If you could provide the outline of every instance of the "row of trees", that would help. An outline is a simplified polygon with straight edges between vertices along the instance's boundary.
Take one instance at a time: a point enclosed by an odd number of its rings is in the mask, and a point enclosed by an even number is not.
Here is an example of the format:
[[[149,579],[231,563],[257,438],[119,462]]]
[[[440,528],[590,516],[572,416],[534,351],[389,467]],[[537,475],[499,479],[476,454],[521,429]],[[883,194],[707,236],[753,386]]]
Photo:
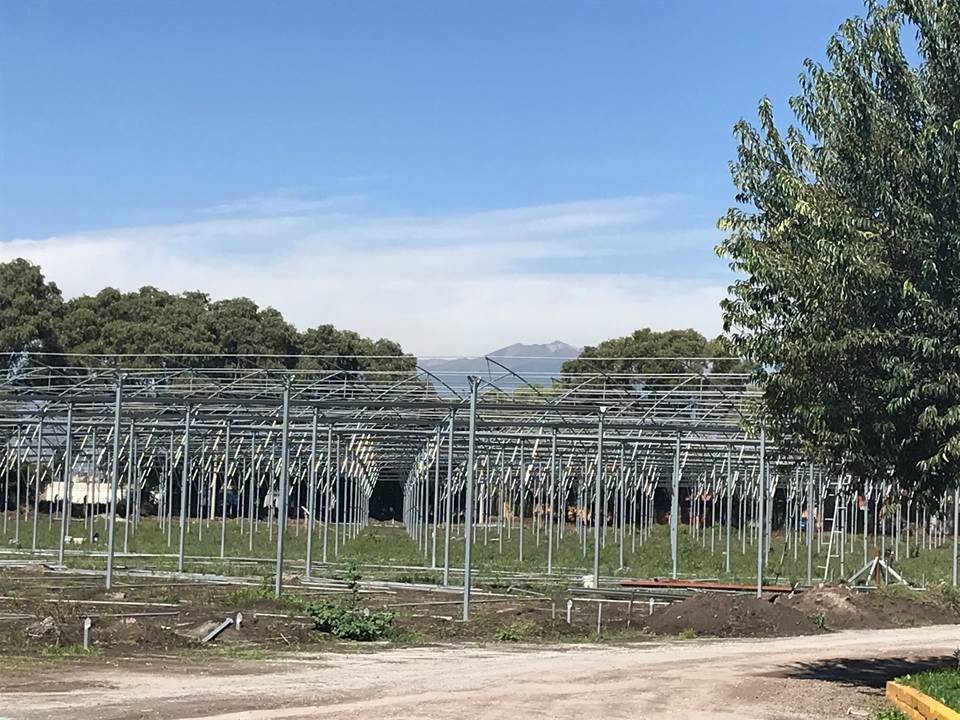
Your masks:
[[[88,359],[64,357],[63,352],[96,355],[126,354],[155,357],[124,359],[127,364],[145,363],[156,364],[165,354],[170,365],[241,367],[249,363],[245,355],[276,356],[259,362],[287,368],[381,371],[410,370],[415,362],[395,341],[384,339],[374,340],[325,324],[300,332],[274,308],[262,308],[246,297],[213,301],[203,292],[175,294],[147,286],[130,293],[107,287],[96,294],[65,300],[55,283],[46,281],[39,267],[22,259],[0,264],[0,354],[0,367],[9,367],[23,351],[40,354],[48,365],[66,365],[92,362]]]

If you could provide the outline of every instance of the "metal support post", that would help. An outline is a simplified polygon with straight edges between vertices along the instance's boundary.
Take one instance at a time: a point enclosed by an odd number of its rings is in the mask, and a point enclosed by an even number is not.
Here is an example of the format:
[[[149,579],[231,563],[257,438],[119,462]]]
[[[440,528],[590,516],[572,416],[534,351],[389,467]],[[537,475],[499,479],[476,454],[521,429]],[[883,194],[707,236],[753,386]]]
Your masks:
[[[477,406],[478,391],[480,378],[471,376],[469,380],[471,389],[470,400],[468,442],[468,447],[464,512],[464,545],[463,621],[469,621],[469,613],[471,578],[473,503],[474,468]]]
[[[679,507],[680,461],[681,439],[679,433],[675,437],[674,457],[672,479],[672,488],[670,518],[670,535],[671,547],[672,579],[678,579],[678,543]]]
[[[65,447],[63,462],[63,508],[60,533],[58,555],[58,564],[62,566],[64,562],[65,539],[69,529],[69,521],[72,508],[72,430],[73,408],[72,402],[67,408],[66,432]],[[4,500],[4,513],[6,516],[6,494]]]
[[[274,594],[276,598],[281,597],[283,578],[282,576],[289,487],[289,455],[288,451],[289,439],[289,414],[290,384],[289,379],[285,377],[282,401],[281,471],[279,499],[277,501],[277,544]]]
[[[601,531],[601,504],[603,493],[603,453],[604,431],[604,419],[607,409],[604,405],[599,408],[598,425],[598,444],[596,465],[594,516],[594,554],[593,563],[594,587],[599,588],[600,580],[600,553]]]
[[[759,460],[759,470],[758,509],[757,526],[759,530],[757,537],[757,597],[762,598],[763,574],[765,554],[764,550],[765,546],[766,524],[765,520],[766,514],[767,479],[766,474],[766,447],[765,430],[761,426],[760,431]]]
[[[182,573],[184,569],[185,536],[187,523],[187,497],[190,478],[190,433],[191,409],[188,405],[185,411],[183,457],[180,494],[180,519],[178,549],[178,572]]]
[[[110,591],[112,585],[117,497],[119,481],[120,427],[121,423],[122,399],[124,376],[119,374],[116,381],[114,411],[113,436],[113,451],[111,477],[110,512],[108,518],[108,526],[107,539],[108,543],[106,569],[105,588]]]
[[[310,579],[312,570],[313,546],[313,536],[315,528],[317,485],[317,432],[318,412],[315,407],[312,415],[311,432],[310,464],[308,472],[308,510],[306,543],[305,576]]]

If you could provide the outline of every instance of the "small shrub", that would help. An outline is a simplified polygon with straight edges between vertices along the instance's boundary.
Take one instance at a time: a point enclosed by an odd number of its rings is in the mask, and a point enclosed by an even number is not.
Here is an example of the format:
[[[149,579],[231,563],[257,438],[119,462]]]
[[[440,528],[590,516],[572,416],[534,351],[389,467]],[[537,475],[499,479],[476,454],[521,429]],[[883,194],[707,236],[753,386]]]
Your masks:
[[[50,657],[77,657],[99,655],[101,651],[99,648],[90,647],[86,649],[80,644],[72,644],[63,646],[53,645],[45,647],[43,651],[44,655]]]
[[[954,614],[960,614],[960,589],[955,588],[945,583],[942,583],[935,588],[930,592],[936,601],[950,609]]]
[[[244,585],[237,587],[229,592],[225,597],[227,604],[239,607],[243,607],[254,604],[262,600],[269,600],[274,598],[274,587],[268,580],[264,580],[262,583],[256,586],[250,585]]]
[[[810,617],[810,618],[819,630],[826,630],[826,614],[822,611],[820,611]]]
[[[872,716],[872,720],[908,720],[906,716],[902,714],[899,710],[892,708],[887,708],[879,711]]]
[[[499,628],[495,634],[495,639],[500,642],[517,642],[530,637],[536,636],[538,632],[538,628],[534,623],[527,621],[515,621],[509,625]]]
[[[394,615],[391,611],[377,611],[359,607],[354,603],[342,603],[327,601],[304,604],[304,610],[313,620],[315,629],[321,632],[331,634],[338,638],[359,641],[371,641],[385,639],[392,635]]]
[[[359,571],[359,568],[356,562],[350,561],[347,566],[344,577],[348,584],[348,588],[354,593],[359,592],[359,583],[362,577]]]
[[[697,637],[696,631],[692,628],[683,628],[678,634],[678,638],[686,640],[693,639]]]

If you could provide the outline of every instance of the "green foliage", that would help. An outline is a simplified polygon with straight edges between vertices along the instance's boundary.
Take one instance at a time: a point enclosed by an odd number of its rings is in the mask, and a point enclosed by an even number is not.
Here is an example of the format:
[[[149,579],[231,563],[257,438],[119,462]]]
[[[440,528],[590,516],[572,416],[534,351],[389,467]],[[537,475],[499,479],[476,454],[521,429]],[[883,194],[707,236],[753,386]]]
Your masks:
[[[950,609],[953,613],[960,613],[960,589],[956,588],[951,585],[944,582],[931,589],[929,593],[931,600]]]
[[[811,619],[816,627],[820,630],[825,630],[827,626],[826,625],[826,614],[822,611],[820,611],[811,616]]]
[[[305,603],[303,607],[306,613],[313,619],[316,630],[333,635],[341,639],[360,641],[371,641],[389,638],[393,631],[394,614],[389,611],[378,611],[358,606],[355,602],[324,601]]]
[[[350,597],[347,601],[324,600],[316,602],[303,602],[300,607],[313,619],[316,630],[333,635],[341,639],[360,641],[370,641],[386,639],[393,635],[394,612],[373,610],[361,606],[359,592],[361,576],[356,562],[349,562],[344,575],[350,591]]]
[[[56,319],[62,311],[62,296],[55,284],[46,282],[39,268],[23,259],[17,259],[7,263],[0,263],[0,353],[21,353],[25,351],[36,353],[58,352],[61,348],[56,331]],[[0,355],[0,369],[7,369],[19,362],[15,355]],[[58,364],[50,358],[43,358],[43,363]]]
[[[495,634],[495,639],[500,642],[519,642],[523,640],[535,637],[539,634],[539,628],[535,623],[528,621],[515,621],[509,625],[499,628]]]
[[[359,571],[359,567],[355,561],[349,561],[343,578],[347,581],[349,590],[355,599],[358,597],[359,591],[359,583],[362,577]]]
[[[85,649],[82,644],[73,644],[64,646],[56,645],[47,646],[43,650],[43,655],[50,657],[85,657],[94,656],[102,654],[102,649],[95,647],[90,647]]]
[[[884,708],[877,712],[872,716],[872,720],[908,720],[907,717],[898,710],[894,708]]]
[[[636,389],[637,375],[645,375],[644,384],[649,387],[676,385],[676,375],[703,374],[706,382],[713,373],[747,372],[748,367],[732,355],[722,338],[709,340],[695,330],[671,330],[659,332],[644,328],[635,331],[629,336],[607,340],[594,347],[586,347],[578,358],[564,362],[562,369],[561,382],[563,386],[601,385],[605,391],[613,388]],[[583,379],[594,374],[595,379]]]
[[[269,583],[266,578],[259,586],[241,586],[232,591],[227,597],[227,603],[232,606],[245,607],[256,603],[263,600],[270,600],[274,598],[274,589]]]
[[[737,123],[738,157],[731,165],[737,204],[719,222],[727,236],[718,249],[740,276],[722,305],[732,349],[757,365],[769,427],[784,445],[791,438],[809,455],[862,478],[894,477],[927,500],[956,483],[960,456],[960,192],[960,33],[960,5],[950,0],[892,0],[867,3],[866,17],[847,20],[828,44],[826,66],[807,60],[798,95],[789,101],[798,124],[780,132],[769,99],[759,103],[759,127]],[[915,32],[915,47],[903,47]]]
[[[521,588],[550,593],[576,577],[592,571],[592,537],[585,549],[572,525],[568,525],[562,541],[553,543],[553,578],[543,577],[528,584],[516,582],[515,572],[546,571],[547,542],[537,545],[531,527],[526,527],[523,562],[518,559],[519,536],[516,527],[510,537],[504,536],[502,553],[495,532],[485,545],[481,528],[472,555],[477,581],[491,589]],[[355,562],[367,579],[438,584],[442,577],[442,551],[439,570],[429,570],[429,560],[401,526],[373,524],[340,548],[340,555],[317,571],[318,575],[343,579],[345,563]],[[249,549],[250,534],[240,532],[239,521],[228,519],[226,537],[226,559],[217,563],[199,559],[219,556],[220,532],[204,532],[201,539],[196,523],[190,526],[185,537],[185,570],[239,576],[259,576],[265,583],[242,594],[252,604],[273,597],[273,574],[263,577],[264,568],[272,568],[277,540],[265,531],[253,533],[253,548]],[[734,528],[730,572],[726,573],[723,549],[723,528],[716,527],[716,553],[710,553],[709,527],[705,538],[697,539],[684,524],[679,531],[679,567],[682,574],[748,583],[755,582],[756,548],[749,542],[743,547]],[[960,593],[950,588],[952,544],[948,541],[944,546],[925,549],[917,558],[906,558],[902,541],[896,569],[912,582],[931,587],[924,592],[893,584],[872,592],[951,608],[951,596],[960,608]],[[625,568],[620,567],[618,545],[609,538],[600,555],[602,575],[641,578],[668,576],[671,569],[669,531],[667,524],[653,526],[650,536],[632,548],[629,528],[624,556]],[[124,559],[125,567],[176,570],[177,560],[155,518],[143,518],[129,539],[130,555]],[[783,552],[785,537],[775,530],[766,579],[789,584],[805,581],[806,575],[805,550]],[[289,570],[299,572],[306,554],[306,535],[291,524],[287,529],[285,549]],[[59,542],[59,526],[42,517],[37,528],[38,548],[55,551]],[[464,553],[463,539],[453,534],[450,549],[451,583],[459,583]],[[105,561],[103,554],[68,555],[70,567],[103,570]],[[11,548],[15,525],[12,511],[8,513],[7,534],[0,533],[0,547]],[[20,520],[21,545],[29,549],[33,523]],[[818,551],[814,545],[814,567],[822,566],[826,559],[827,543]],[[96,519],[95,529],[105,541],[107,529],[104,515]],[[837,580],[838,564],[831,561],[831,580]],[[862,534],[851,541],[855,548],[862,548]],[[270,561],[255,564],[229,557]]]
[[[950,669],[924,672],[913,675],[907,675],[898,679],[898,681],[915,688],[954,710],[960,711],[960,670]]]
[[[691,628],[684,628],[678,633],[677,638],[685,640],[693,639],[697,637],[695,630]]]
[[[408,373],[415,368],[415,359],[411,356],[403,354],[400,345],[391,340],[381,339],[375,341],[362,337],[355,332],[338,330],[331,325],[321,325],[305,331],[300,335],[299,342],[300,353],[306,357],[301,358],[299,366],[305,369],[339,370],[352,372],[365,371],[377,373]]]
[[[0,367],[9,367],[16,357],[10,353],[73,353],[93,355],[127,355],[122,364],[154,366],[160,363],[180,366],[240,368],[251,366],[394,373],[409,373],[416,366],[414,357],[404,354],[399,344],[387,339],[372,340],[326,324],[300,333],[275,308],[262,308],[246,297],[212,301],[204,292],[171,293],[148,286],[128,293],[109,288],[64,302],[56,285],[46,282],[40,268],[22,259],[0,264],[0,354]],[[62,358],[45,358],[45,364],[64,365]],[[102,366],[107,359],[85,361]],[[79,358],[72,358],[71,364],[79,364]]]

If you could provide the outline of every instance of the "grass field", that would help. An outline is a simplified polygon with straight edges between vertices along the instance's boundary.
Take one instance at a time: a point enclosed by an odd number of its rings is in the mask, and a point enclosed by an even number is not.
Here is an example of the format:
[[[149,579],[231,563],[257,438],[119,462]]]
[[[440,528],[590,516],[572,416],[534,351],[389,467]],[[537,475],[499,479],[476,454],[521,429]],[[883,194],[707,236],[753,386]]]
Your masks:
[[[437,528],[437,569],[431,569],[432,541],[428,539],[425,553],[398,523],[372,524],[353,537],[336,536],[333,524],[327,531],[327,559],[330,565],[352,562],[370,567],[379,566],[377,576],[435,582],[443,565],[443,525]],[[276,551],[276,532],[264,521],[257,523],[251,537],[248,527],[233,519],[227,520],[224,559],[220,559],[221,526],[219,520],[201,521],[191,520],[185,539],[186,571],[263,575],[271,573]],[[723,527],[716,527],[711,544],[711,529],[702,530],[699,539],[684,525],[679,532],[678,571],[681,576],[709,577],[751,582],[756,576],[756,548],[748,541],[745,549],[736,529],[732,533],[731,573],[725,572]],[[546,573],[548,545],[542,533],[536,534],[529,523],[525,527],[523,562],[519,558],[519,527],[500,538],[497,526],[477,527],[472,566],[480,573]],[[600,561],[602,575],[629,577],[663,577],[671,574],[669,531],[666,525],[656,525],[645,541],[638,533],[635,543],[628,527],[621,568],[616,530],[608,527]],[[136,528],[131,526],[125,556],[124,549],[125,522],[117,521],[115,546],[119,566],[164,569],[176,569],[179,528],[175,522],[169,533],[153,518],[143,518]],[[951,545],[906,555],[903,543],[896,567],[911,583],[932,584],[951,580]],[[592,572],[593,536],[589,534],[585,547],[571,525],[567,526],[562,542],[553,544],[553,570],[560,577]],[[767,581],[802,582],[806,577],[806,547],[786,547],[784,535],[775,533],[765,572]],[[66,562],[71,567],[103,568],[107,534],[106,517],[97,517],[93,528],[100,536],[99,543],[69,546]],[[285,535],[285,555],[288,571],[295,572],[306,556],[306,525],[291,522]],[[4,548],[30,550],[33,543],[33,524],[21,517],[18,542],[14,541],[15,523],[12,511],[6,518],[6,533],[1,533]],[[41,515],[37,530],[37,551],[56,551],[59,539],[59,519]],[[449,562],[455,582],[463,563],[464,546],[459,527],[453,527]],[[848,544],[845,569],[848,576],[863,565],[862,535]],[[318,524],[313,545],[314,563],[323,562],[323,530]],[[814,579],[822,579],[826,545],[814,556]],[[70,522],[72,535],[90,537],[81,519]],[[831,576],[836,581],[839,562],[833,557]],[[868,555],[874,555],[874,537],[868,538]]]

